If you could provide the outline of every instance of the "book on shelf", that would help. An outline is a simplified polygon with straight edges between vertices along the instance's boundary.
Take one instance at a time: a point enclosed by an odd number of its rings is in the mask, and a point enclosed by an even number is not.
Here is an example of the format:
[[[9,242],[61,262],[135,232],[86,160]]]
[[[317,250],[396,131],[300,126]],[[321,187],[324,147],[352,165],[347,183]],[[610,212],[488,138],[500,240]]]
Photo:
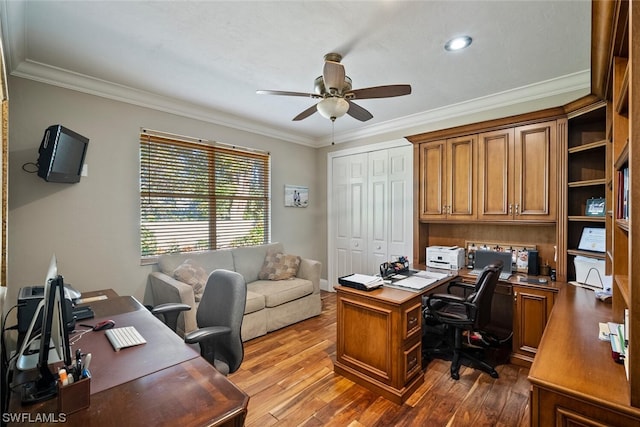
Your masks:
[[[623,219],[628,220],[629,216],[629,169],[630,168],[626,167],[617,171],[617,212],[616,219]]]

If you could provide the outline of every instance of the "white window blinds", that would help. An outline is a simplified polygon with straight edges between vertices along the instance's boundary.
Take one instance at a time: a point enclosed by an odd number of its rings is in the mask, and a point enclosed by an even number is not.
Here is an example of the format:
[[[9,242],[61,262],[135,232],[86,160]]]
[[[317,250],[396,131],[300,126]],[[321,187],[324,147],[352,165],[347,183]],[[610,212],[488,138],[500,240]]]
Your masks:
[[[268,153],[256,152],[224,145],[174,137],[143,130],[140,136],[140,214],[141,254],[144,258],[172,252],[186,252],[262,244],[269,242],[270,218],[270,158]]]

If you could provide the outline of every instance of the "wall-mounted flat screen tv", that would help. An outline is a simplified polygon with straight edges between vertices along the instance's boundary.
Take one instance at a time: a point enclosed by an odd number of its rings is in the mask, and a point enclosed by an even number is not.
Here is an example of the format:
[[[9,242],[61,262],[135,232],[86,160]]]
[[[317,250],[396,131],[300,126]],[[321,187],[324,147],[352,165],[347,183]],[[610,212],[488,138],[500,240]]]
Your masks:
[[[52,125],[46,129],[44,136],[39,149],[38,168],[38,176],[49,182],[75,183],[80,181],[83,166],[89,141],[89,139],[61,125]]]

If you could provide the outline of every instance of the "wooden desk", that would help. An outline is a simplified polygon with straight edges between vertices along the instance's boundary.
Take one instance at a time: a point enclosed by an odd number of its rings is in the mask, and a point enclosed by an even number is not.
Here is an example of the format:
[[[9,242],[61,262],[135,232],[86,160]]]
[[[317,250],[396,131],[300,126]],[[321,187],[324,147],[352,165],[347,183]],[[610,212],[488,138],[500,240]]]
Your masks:
[[[371,291],[362,291],[342,286],[336,286],[337,298],[337,353],[333,371],[375,392],[396,403],[401,404],[423,383],[421,342],[422,334],[422,295],[456,277],[453,276],[440,281],[418,293],[389,287],[384,287]]]
[[[93,324],[103,319],[112,318],[116,321],[116,327],[134,325],[147,340],[147,344],[115,352],[102,332],[88,332],[78,339],[71,349],[81,348],[83,353],[91,352],[93,357],[91,365],[92,379],[90,408],[64,416],[67,425],[87,426],[120,425],[243,426],[249,397],[215,369],[195,351],[132,297],[116,297],[114,293],[104,292],[110,297],[106,300],[90,302],[97,317],[79,322]],[[19,392],[12,393],[9,409],[9,414],[29,413],[33,418],[43,414],[57,416],[57,398],[29,406],[21,406]],[[26,379],[31,372],[17,374],[13,382],[18,384]],[[76,333],[70,339],[78,338]]]
[[[529,380],[532,384],[531,403],[531,426],[571,425],[590,426],[640,426],[640,408],[631,407],[629,389],[624,367],[614,362],[611,356],[610,342],[598,340],[598,323],[612,321],[611,306],[596,299],[591,290],[567,286],[559,294],[529,374]]]

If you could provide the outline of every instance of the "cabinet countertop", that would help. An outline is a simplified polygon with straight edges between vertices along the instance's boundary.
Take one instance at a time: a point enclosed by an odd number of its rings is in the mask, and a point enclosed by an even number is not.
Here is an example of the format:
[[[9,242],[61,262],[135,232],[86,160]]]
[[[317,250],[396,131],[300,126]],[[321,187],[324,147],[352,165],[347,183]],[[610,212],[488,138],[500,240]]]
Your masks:
[[[612,321],[611,305],[602,302],[594,297],[593,291],[567,285],[559,294],[529,374],[529,380],[533,385],[578,397],[640,417],[640,408],[634,408],[629,405],[630,399],[629,390],[623,365],[615,363],[611,356],[610,342],[598,339],[598,323]]]

